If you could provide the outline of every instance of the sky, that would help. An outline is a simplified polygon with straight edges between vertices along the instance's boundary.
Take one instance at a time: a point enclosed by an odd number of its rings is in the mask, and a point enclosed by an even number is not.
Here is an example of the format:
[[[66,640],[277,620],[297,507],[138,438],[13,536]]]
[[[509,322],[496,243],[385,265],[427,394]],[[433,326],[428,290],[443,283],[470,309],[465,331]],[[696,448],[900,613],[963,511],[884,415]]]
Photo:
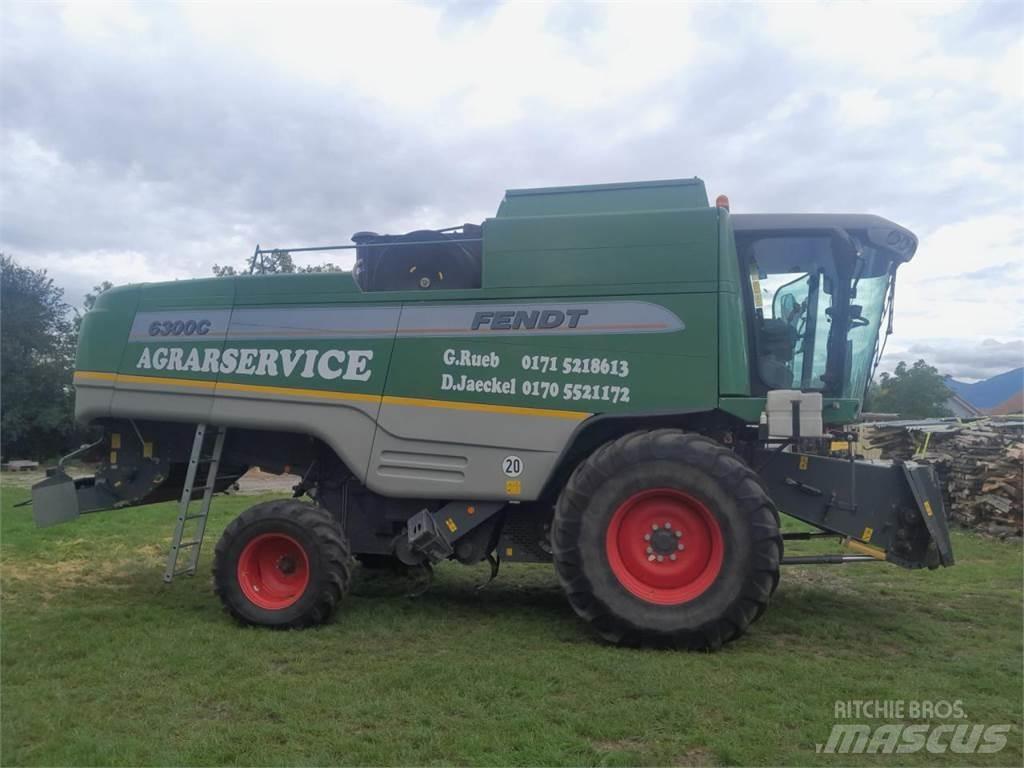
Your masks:
[[[442,2],[438,3],[25,3],[2,0],[0,4],[0,250],[28,266],[47,269],[75,305],[92,285],[209,276],[213,264],[242,265],[254,247],[346,243],[354,231],[400,232],[480,221],[494,213],[506,188],[700,176],[712,197],[728,193],[734,212],[874,212],[910,228],[921,239],[916,258],[899,271],[895,327],[882,368],[921,357],[960,379],[977,380],[1024,363],[1024,2],[703,4]]]

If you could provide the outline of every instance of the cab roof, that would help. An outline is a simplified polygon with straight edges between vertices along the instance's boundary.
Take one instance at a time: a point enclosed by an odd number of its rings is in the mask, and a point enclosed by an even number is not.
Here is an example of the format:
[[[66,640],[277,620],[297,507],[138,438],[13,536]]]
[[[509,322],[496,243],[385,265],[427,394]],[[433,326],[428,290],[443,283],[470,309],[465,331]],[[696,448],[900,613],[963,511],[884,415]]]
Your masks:
[[[909,230],[880,216],[868,214],[793,213],[789,214],[771,213],[767,214],[731,214],[730,219],[736,233],[779,233],[787,231],[834,230],[862,233],[872,244],[890,252],[894,258],[900,261],[909,261],[917,250],[918,238]]]

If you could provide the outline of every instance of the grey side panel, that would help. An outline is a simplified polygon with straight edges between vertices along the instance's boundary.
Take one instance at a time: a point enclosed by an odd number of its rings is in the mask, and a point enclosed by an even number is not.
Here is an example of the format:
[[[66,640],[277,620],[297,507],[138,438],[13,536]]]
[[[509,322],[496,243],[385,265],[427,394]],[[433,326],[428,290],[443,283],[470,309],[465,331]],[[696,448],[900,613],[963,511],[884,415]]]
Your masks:
[[[213,384],[197,392],[194,388],[173,385],[165,381],[157,384],[119,382],[117,393],[108,385],[107,392],[114,395],[113,416],[185,423],[207,422],[221,425],[307,434],[318,437],[331,447],[357,476],[363,477],[367,470],[375,427],[374,416],[379,406],[375,398],[366,402],[326,402],[299,394],[222,392],[213,397]],[[98,406],[95,401],[102,403],[102,389],[96,386],[80,389],[76,402],[76,415],[82,422],[111,414],[111,409]]]
[[[575,420],[513,413],[501,413],[438,407],[418,407],[384,403],[380,413],[380,426],[375,439],[366,485],[373,491],[387,496],[491,500],[532,500],[537,498],[557,464],[563,449],[579,422]],[[521,473],[515,476],[506,475],[502,465],[510,455],[521,460]]]
[[[341,307],[335,306],[315,307],[260,307],[256,308],[169,310],[140,312],[135,317],[129,339],[136,342],[165,342],[229,340],[385,338],[394,335],[400,310],[399,306]]]
[[[298,307],[276,308],[235,308],[232,315],[228,336],[230,340],[298,339],[387,338],[394,336],[400,312],[399,306],[373,306],[369,307]]]
[[[111,413],[111,408],[114,390],[111,382],[106,382],[101,385],[86,381],[75,382],[75,420],[80,424],[85,425],[96,419],[109,417]]]
[[[164,343],[188,341],[299,339],[384,338],[393,336],[401,313],[398,335],[403,338],[540,335],[575,335],[623,333],[662,333],[680,331],[686,326],[679,317],[663,306],[647,301],[591,301],[555,301],[501,304],[490,301],[467,304],[434,304],[397,306],[317,307],[275,307],[144,311],[136,314],[129,336],[130,341],[140,343]]]
[[[300,394],[276,394],[228,392],[221,391],[217,394],[210,417],[210,423],[313,435],[319,438],[332,448],[356,476],[361,478],[366,475],[376,423],[373,418],[379,406],[376,400],[365,402],[328,402],[304,397]]]
[[[199,388],[165,383],[153,384],[125,381],[121,378],[115,386],[111,407],[111,414],[118,417],[193,423],[209,421],[213,400],[213,383],[208,387]]]
[[[682,320],[667,308],[649,301],[597,301],[593,300],[569,301],[562,300],[554,302],[517,303],[505,304],[486,302],[477,304],[407,305],[403,308],[397,334],[399,338],[514,336],[574,336],[595,334],[604,335],[620,333],[668,333],[682,330],[685,326]]]
[[[165,342],[177,340],[197,340],[202,341],[223,340],[227,333],[231,315],[231,309],[199,309],[146,311],[136,313],[129,335],[129,342]]]

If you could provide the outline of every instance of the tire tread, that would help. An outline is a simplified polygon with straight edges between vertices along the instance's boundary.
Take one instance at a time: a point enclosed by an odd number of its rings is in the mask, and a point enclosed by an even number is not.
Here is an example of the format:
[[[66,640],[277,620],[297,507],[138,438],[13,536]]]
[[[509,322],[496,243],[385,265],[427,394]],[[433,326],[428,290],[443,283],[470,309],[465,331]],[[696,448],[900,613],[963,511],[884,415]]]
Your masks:
[[[300,629],[324,623],[329,620],[350,590],[354,562],[347,540],[339,526],[328,510],[296,499],[280,499],[257,504],[244,511],[227,526],[215,548],[213,571],[214,590],[228,613],[241,623],[253,623],[251,619],[242,613],[232,599],[231,582],[237,578],[234,572],[237,564],[229,559],[228,553],[232,543],[252,525],[266,519],[287,519],[307,530],[317,543],[324,569],[314,587],[317,591],[317,597],[308,610],[291,620],[274,626],[283,629]]]
[[[578,466],[568,479],[556,505],[552,541],[556,571],[573,609],[609,642],[628,645],[652,645],[714,650],[742,635],[765,611],[778,584],[783,542],[779,529],[779,515],[758,475],[732,450],[704,436],[669,428],[630,433],[604,444]],[[737,597],[715,619],[696,628],[669,633],[652,633],[632,624],[627,618],[615,615],[596,594],[583,569],[583,555],[578,544],[579,530],[590,500],[606,480],[618,471],[643,461],[670,460],[694,466],[708,474],[732,495],[748,521],[752,550],[747,577]]]

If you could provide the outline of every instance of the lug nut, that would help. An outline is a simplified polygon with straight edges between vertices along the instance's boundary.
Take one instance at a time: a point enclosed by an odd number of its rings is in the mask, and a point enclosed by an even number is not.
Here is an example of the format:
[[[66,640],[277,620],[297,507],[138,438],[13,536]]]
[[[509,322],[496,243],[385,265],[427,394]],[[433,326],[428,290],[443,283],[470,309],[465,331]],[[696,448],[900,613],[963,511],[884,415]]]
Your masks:
[[[655,561],[655,555],[651,554],[649,555],[648,556],[648,561],[652,561],[651,562]]]
[[[652,524],[652,530],[657,531],[659,528],[658,524]]]
[[[645,541],[649,541],[651,540],[651,536],[648,532],[648,534],[645,534],[643,538],[644,538]]]
[[[670,522],[666,522],[664,526],[667,529],[671,529],[672,526]]]
[[[674,533],[674,534],[676,538],[680,538],[682,536],[682,532],[678,530],[677,529]]]
[[[659,562],[663,562],[664,560],[664,556],[660,555],[657,556],[657,561]]]
[[[681,543],[680,542],[677,546],[677,548],[679,551],[683,551],[685,548],[683,544]]]
[[[646,549],[646,551],[648,554],[652,554],[653,552],[652,546],[651,548],[649,545]]]
[[[674,553],[670,555],[670,560],[675,561],[677,560],[677,555]]]

